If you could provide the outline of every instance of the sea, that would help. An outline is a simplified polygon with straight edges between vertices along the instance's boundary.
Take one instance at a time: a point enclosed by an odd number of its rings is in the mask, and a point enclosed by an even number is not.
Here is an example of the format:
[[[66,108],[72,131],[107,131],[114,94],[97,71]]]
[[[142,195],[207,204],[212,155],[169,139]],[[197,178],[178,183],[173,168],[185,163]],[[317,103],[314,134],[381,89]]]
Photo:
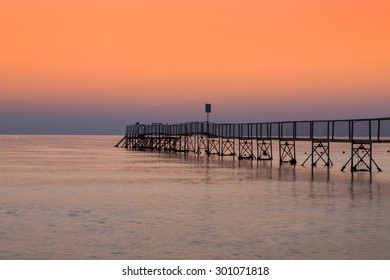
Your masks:
[[[10,135],[0,135],[0,260],[52,260],[126,259],[133,260],[175,260],[198,259],[204,260],[251,259],[300,260],[355,259],[390,259],[390,144],[373,144],[373,155],[382,172],[374,167],[372,172],[351,172],[349,167],[343,173],[340,168],[349,160],[351,147],[349,143],[331,143],[330,153],[333,166],[327,167],[320,161],[314,169],[308,163],[301,165],[311,151],[311,142],[297,142],[297,165],[279,164],[276,141],[273,161],[240,160],[236,158],[153,151],[135,151],[113,147],[122,136]]]

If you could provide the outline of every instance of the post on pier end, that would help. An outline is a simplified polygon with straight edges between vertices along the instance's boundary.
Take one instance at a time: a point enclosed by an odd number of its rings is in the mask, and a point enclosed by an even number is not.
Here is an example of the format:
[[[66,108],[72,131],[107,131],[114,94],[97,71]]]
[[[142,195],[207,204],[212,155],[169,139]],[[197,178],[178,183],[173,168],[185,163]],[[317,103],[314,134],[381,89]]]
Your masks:
[[[341,171],[345,171],[344,170],[349,163],[351,163],[351,172],[365,171],[372,172],[372,165],[373,163],[376,167],[378,171],[382,171],[374,160],[372,156],[372,142],[352,142],[351,145],[351,156],[347,163],[342,167]]]
[[[272,140],[264,139],[257,139],[257,160],[271,160],[273,159],[272,152]]]
[[[330,167],[328,166],[333,165],[333,163],[330,158],[330,145],[329,141],[323,141],[313,140],[312,143],[312,151],[311,153],[302,164],[303,167],[309,158],[311,158],[311,163],[312,167],[316,166],[318,161],[322,160],[323,163],[324,161],[325,166]]]
[[[279,147],[280,163],[287,162],[292,163],[290,164],[294,165],[297,163],[296,158],[295,144],[295,140],[286,140],[280,139],[279,142]]]
[[[205,112],[207,116],[207,122],[206,120],[207,128],[206,132],[207,138],[207,139],[205,151],[207,155],[208,155],[212,154],[210,152],[210,134],[209,119],[209,115],[211,112],[211,104],[207,103],[205,105]]]

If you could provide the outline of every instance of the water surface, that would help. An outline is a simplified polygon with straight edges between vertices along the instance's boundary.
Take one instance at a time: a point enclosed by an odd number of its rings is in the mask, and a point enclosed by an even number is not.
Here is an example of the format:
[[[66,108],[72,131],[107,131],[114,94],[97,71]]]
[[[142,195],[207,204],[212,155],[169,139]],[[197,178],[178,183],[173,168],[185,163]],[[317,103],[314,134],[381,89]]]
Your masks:
[[[335,165],[329,169],[320,164],[312,172],[309,165],[303,167],[298,164],[295,168],[288,164],[280,166],[276,159],[272,162],[241,161],[224,158],[163,153],[131,151],[112,147],[121,137],[115,136],[4,136],[0,138],[0,259],[390,259],[390,154],[388,145],[374,145],[374,157],[384,172],[373,171],[372,177],[366,172],[354,174],[340,171],[342,165],[348,160],[349,146],[345,144],[334,144],[331,148],[331,156]],[[297,148],[298,163],[302,163],[312,144],[303,142]]]

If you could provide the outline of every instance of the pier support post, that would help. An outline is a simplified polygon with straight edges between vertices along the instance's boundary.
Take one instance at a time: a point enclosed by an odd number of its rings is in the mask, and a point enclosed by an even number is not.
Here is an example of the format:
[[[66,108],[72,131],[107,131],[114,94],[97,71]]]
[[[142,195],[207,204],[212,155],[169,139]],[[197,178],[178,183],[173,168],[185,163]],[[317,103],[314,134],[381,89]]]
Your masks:
[[[126,143],[127,145],[127,147],[125,146],[126,149],[133,149],[131,150],[137,149],[138,145],[139,147],[138,141],[139,143],[139,138],[137,137],[130,137],[128,142]]]
[[[352,142],[351,147],[351,156],[347,163],[342,167],[341,171],[345,171],[344,170],[350,161],[351,163],[351,172],[365,171],[372,172],[372,164],[373,162],[378,171],[382,171],[374,160],[372,156],[372,144],[371,142],[367,143],[364,143]]]
[[[236,155],[235,150],[235,139],[233,138],[234,139],[221,138],[221,156],[234,156]]]
[[[296,159],[295,142],[294,140],[292,141],[279,140],[279,147],[280,163],[287,162],[292,163],[290,164],[295,165],[297,163]]]
[[[208,146],[208,137],[203,135],[198,135],[197,140],[197,149],[196,153],[200,155],[202,150],[206,152],[207,154]]]
[[[140,136],[136,138],[136,143],[135,148],[139,150],[144,150],[146,146],[146,140],[144,136],[143,135],[141,136],[140,134]]]
[[[169,139],[169,146],[168,150],[176,152],[178,151],[180,143],[180,138],[174,136],[170,136]]]
[[[206,152],[209,155],[220,155],[220,139],[218,138],[209,138],[209,144],[207,149]]]
[[[159,138],[160,137],[156,136],[151,137],[153,138],[153,144],[152,149],[154,150],[158,150],[159,146]]]
[[[154,137],[150,136],[149,136],[144,139],[146,139],[145,144],[145,149],[152,150],[153,150],[154,144]]]
[[[165,137],[161,137],[160,142],[160,144],[161,150],[165,150],[164,151],[169,149],[169,140],[168,136],[163,136]]]
[[[240,160],[244,159],[248,159],[252,160],[255,159],[255,156],[253,152],[253,142],[251,138],[239,138],[239,154],[238,159]]]
[[[184,137],[181,135],[178,136],[174,138],[176,138],[175,145],[175,152],[185,152],[185,144]]]
[[[161,151],[163,149],[164,145],[163,137],[159,136],[160,137],[156,137],[156,144],[155,148],[157,151]]]
[[[272,152],[272,140],[257,139],[257,160],[271,160],[273,159]]]
[[[133,146],[132,144],[133,138],[129,137],[128,137],[127,136],[123,143],[121,147],[126,149],[130,149],[134,148],[131,146]]]
[[[124,144],[125,143],[127,139],[127,135],[125,135],[125,136],[121,138],[121,140],[113,147],[119,147],[120,144],[121,146],[121,144],[124,140]],[[121,147],[125,146],[124,145],[123,143]]]
[[[316,166],[318,161],[321,160],[325,163],[325,166],[329,166],[334,164],[333,163],[330,158],[330,145],[329,141],[319,141],[313,140],[312,143],[312,151],[311,153],[305,160],[302,164],[302,166],[306,163],[309,158],[311,158],[311,164],[312,166]]]
[[[170,151],[175,149],[175,144],[172,138],[173,137],[167,136],[166,136],[162,138],[163,143],[162,141],[162,146],[165,151]]]
[[[184,147],[185,152],[196,152],[196,136],[194,135],[185,135],[184,139],[184,143],[185,149]]]

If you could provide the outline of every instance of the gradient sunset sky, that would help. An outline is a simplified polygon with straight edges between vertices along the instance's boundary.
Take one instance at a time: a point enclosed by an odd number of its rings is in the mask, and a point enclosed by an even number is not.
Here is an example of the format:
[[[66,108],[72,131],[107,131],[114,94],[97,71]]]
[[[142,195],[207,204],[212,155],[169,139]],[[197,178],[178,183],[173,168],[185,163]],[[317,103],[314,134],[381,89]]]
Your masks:
[[[87,134],[123,134],[125,124],[137,122],[167,122],[171,123],[204,120],[204,103],[212,103],[214,109],[209,119],[214,122],[253,122],[287,120],[357,118],[390,116],[390,0],[154,0],[0,0],[0,133]]]

